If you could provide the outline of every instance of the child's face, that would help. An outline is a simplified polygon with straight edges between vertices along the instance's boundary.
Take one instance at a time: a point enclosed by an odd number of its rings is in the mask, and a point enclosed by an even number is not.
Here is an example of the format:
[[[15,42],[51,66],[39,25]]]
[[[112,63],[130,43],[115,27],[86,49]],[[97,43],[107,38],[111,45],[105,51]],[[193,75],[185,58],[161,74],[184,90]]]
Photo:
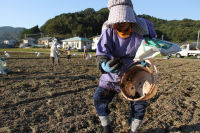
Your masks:
[[[129,22],[125,22],[123,23],[117,23],[116,26],[117,29],[122,32],[125,31],[129,30],[128,29],[131,25],[131,23]]]

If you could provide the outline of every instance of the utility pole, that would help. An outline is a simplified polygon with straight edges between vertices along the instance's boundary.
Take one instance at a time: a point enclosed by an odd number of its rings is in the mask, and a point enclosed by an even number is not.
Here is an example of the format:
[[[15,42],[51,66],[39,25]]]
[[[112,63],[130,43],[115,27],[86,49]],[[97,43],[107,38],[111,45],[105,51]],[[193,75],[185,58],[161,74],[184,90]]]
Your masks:
[[[200,31],[199,29],[197,38],[197,44],[196,48],[199,48],[199,44],[198,43],[199,43]]]
[[[41,38],[45,37],[44,36],[43,33],[39,33],[41,34]]]
[[[162,41],[164,37],[164,36],[163,34],[162,37]]]

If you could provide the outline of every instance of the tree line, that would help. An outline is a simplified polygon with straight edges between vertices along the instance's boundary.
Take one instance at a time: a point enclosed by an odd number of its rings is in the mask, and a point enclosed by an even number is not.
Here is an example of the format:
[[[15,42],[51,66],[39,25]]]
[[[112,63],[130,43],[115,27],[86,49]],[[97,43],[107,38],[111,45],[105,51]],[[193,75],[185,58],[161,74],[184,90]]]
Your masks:
[[[25,37],[25,34],[36,34],[41,33],[46,36],[56,37],[61,38],[69,38],[75,36],[85,37],[89,38],[93,36],[98,35],[101,33],[101,29],[103,24],[107,19],[109,14],[109,10],[106,8],[102,8],[101,10],[97,11],[91,8],[88,8],[84,10],[79,12],[71,13],[66,13],[59,15],[54,18],[50,19],[43,25],[39,28],[38,26],[35,26],[29,29],[26,29],[21,32],[20,37],[21,39]],[[197,33],[199,29],[200,31],[200,20],[182,19],[184,20],[173,20],[169,21],[157,18],[147,15],[143,14],[138,17],[142,17],[152,22],[156,31],[157,35],[158,38],[178,43],[196,41],[197,39]]]

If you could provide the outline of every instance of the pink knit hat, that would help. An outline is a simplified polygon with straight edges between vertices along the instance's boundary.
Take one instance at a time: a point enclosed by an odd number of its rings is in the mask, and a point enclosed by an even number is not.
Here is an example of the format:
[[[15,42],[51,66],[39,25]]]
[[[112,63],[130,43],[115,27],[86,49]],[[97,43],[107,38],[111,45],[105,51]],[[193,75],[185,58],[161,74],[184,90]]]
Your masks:
[[[133,9],[133,6],[131,0],[109,0],[108,3],[108,8],[110,12],[109,15],[107,23],[108,25],[117,24],[115,23],[130,22],[135,23],[136,21],[136,15]]]

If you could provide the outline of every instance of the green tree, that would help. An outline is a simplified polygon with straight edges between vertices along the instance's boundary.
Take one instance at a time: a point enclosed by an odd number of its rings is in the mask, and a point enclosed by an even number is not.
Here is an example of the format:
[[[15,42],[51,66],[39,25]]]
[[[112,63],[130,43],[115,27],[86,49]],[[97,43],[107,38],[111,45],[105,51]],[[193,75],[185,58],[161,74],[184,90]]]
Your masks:
[[[89,8],[88,8],[83,11],[72,13],[63,14],[59,15],[54,18],[49,20],[40,28],[41,30],[44,34],[55,35],[59,36],[68,37],[68,38],[76,35],[79,36],[85,37],[85,35],[89,38],[96,35],[101,33],[101,29],[104,22],[108,19],[109,11],[107,8],[103,8],[98,11],[93,10],[95,9]],[[138,16],[146,19],[152,22],[157,33],[158,38],[162,38],[162,34],[163,35],[165,40],[169,41],[178,42],[184,42],[189,40],[192,41],[196,41],[197,33],[198,30],[200,30],[200,21],[196,21],[189,19],[177,20],[173,20],[169,21],[153,17],[153,16],[143,14]]]
[[[38,25],[35,26],[29,29],[24,29],[20,34],[20,39],[22,39],[26,37],[32,37],[36,38],[36,39],[40,37],[40,34],[41,32],[38,26]]]

